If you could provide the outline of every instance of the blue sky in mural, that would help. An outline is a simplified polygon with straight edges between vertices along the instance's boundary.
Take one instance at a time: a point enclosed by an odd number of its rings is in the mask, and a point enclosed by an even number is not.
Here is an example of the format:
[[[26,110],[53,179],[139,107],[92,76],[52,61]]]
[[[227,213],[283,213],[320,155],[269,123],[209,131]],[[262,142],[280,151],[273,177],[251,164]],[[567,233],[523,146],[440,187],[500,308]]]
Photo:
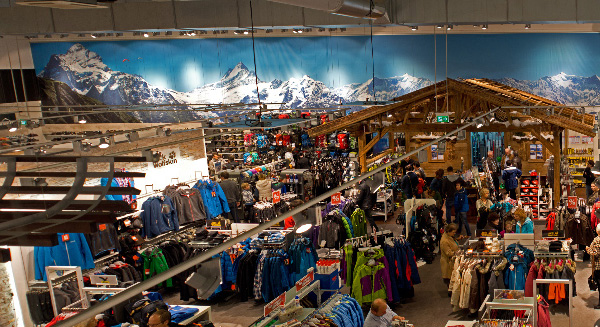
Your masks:
[[[562,72],[575,75],[588,76],[600,73],[600,36],[596,34],[520,34],[516,35],[449,35],[448,40],[448,77],[475,77],[498,78],[510,77],[518,79],[533,80]],[[111,69],[142,76],[151,84],[185,92],[218,80],[239,62],[243,62],[249,69],[253,70],[251,38],[239,39],[194,39],[99,42],[80,42],[84,47],[99,54]],[[256,38],[258,76],[262,81],[283,80],[307,74],[331,87],[364,82],[371,78],[371,53],[369,36],[351,37]],[[407,74],[434,80],[434,36],[378,36],[374,37],[375,57],[375,76],[382,78]],[[64,54],[73,43],[32,43],[33,60],[38,73],[43,69],[52,54]],[[445,78],[445,36],[437,35],[438,58],[437,80]]]

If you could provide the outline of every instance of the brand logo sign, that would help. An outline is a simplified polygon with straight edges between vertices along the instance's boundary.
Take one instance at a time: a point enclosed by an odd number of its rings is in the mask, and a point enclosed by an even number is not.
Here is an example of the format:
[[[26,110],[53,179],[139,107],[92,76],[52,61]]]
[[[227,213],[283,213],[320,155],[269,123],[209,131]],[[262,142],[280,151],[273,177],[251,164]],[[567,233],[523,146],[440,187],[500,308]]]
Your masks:
[[[151,164],[153,168],[161,168],[172,165],[177,164],[180,159],[180,152],[179,148],[175,148],[173,149],[168,149],[161,151],[158,152],[158,153],[160,157],[158,161],[157,162],[149,163]]]

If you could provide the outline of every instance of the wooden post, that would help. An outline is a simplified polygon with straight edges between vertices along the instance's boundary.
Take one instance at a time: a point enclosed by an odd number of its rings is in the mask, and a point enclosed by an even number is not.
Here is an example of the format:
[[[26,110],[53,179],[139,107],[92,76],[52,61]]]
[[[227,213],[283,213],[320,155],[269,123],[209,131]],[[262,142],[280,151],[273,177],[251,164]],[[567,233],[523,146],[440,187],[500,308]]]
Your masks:
[[[367,154],[365,150],[366,144],[366,135],[364,131],[364,130],[359,131],[359,132],[357,136],[358,142],[358,148],[359,162],[361,169],[361,173],[363,173],[367,172],[366,156]]]
[[[393,153],[397,152],[396,151],[395,144],[394,134],[393,130],[389,129],[391,130],[388,133],[389,145],[389,149],[393,149]]]
[[[560,133],[558,129],[553,131],[554,141],[554,147],[552,151],[554,158],[554,186],[553,184],[554,192],[554,197],[553,195],[554,203],[554,208],[558,207],[560,203],[561,190],[560,173],[561,162],[560,147]]]

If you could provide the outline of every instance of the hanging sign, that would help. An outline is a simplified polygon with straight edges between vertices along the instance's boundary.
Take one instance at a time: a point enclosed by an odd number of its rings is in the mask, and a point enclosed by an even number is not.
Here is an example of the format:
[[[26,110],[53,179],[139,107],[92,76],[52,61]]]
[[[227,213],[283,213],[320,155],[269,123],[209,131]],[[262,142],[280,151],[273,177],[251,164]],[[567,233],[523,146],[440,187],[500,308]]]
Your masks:
[[[447,115],[437,115],[437,122],[440,123],[447,123],[451,122],[449,120],[449,116]]]
[[[476,236],[479,237],[497,237],[497,230],[483,230],[477,229],[476,232]]]
[[[273,204],[279,203],[281,199],[281,191],[279,190],[272,192],[272,200]]]
[[[295,284],[296,286],[296,291],[298,292],[305,287],[311,284],[314,279],[314,269],[311,269],[311,270],[307,275],[302,278]]]
[[[577,207],[577,200],[578,200],[577,196],[569,196],[568,198],[567,205],[568,209],[576,209]]]
[[[283,308],[285,305],[285,293],[283,293],[264,307],[264,316],[267,316],[272,312],[277,309]]]
[[[331,204],[334,205],[339,205],[341,202],[341,192],[337,192],[331,196]]]
[[[542,230],[542,238],[564,238],[565,236],[565,231],[563,230]]]
[[[93,285],[118,285],[117,275],[92,275],[94,274],[90,275],[90,283]]]

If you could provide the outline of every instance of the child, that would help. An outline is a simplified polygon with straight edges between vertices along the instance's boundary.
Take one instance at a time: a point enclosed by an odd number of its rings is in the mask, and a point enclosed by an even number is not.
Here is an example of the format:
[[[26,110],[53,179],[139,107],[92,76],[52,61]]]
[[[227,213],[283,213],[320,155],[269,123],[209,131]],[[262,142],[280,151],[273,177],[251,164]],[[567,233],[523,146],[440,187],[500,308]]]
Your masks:
[[[242,197],[244,204],[244,218],[246,222],[250,223],[251,221],[252,208],[254,204],[258,198],[258,191],[256,190],[253,192],[249,183],[242,183],[241,188],[242,186]]]
[[[466,189],[464,187],[463,182],[464,181],[460,180],[455,183],[456,191],[454,201],[454,206],[456,214],[456,219],[455,223],[458,223],[458,233],[460,234],[462,230],[462,226],[464,223],[468,238],[471,236],[471,232],[469,224],[467,218],[467,213],[469,210],[469,206]]]
[[[416,172],[417,176],[418,176],[417,193],[417,198],[422,198],[425,184],[425,180],[423,178],[423,174],[420,172]]]

